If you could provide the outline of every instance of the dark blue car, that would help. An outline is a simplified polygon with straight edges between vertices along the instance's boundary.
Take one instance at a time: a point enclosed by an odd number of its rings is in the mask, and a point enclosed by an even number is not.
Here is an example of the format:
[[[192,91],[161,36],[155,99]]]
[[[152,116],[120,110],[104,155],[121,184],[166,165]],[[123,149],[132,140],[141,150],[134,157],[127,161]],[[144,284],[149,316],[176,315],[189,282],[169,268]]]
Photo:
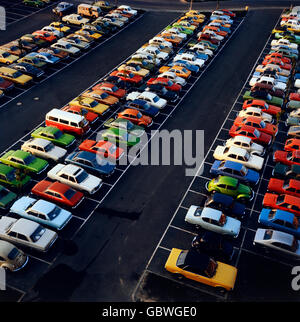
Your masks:
[[[190,64],[189,62],[182,60],[177,60],[176,62],[172,62],[167,65],[171,67],[176,66],[182,66],[191,71],[191,72],[196,74],[197,73],[201,70],[200,69],[198,66]]]
[[[208,207],[220,210],[226,212],[231,215],[242,217],[244,215],[246,206],[242,203],[238,202],[232,197],[231,196],[216,192],[208,197],[205,202],[204,207]]]
[[[258,182],[260,177],[258,172],[247,168],[243,165],[237,162],[231,161],[221,161],[215,160],[210,170],[210,173],[217,176],[218,175],[224,175],[233,177],[239,180],[249,184],[256,185]]]
[[[75,165],[79,166],[85,169],[89,172],[92,172],[99,175],[109,176],[114,172],[115,168],[115,164],[112,163],[107,160],[100,157],[97,154],[85,151],[75,151],[67,156],[65,160],[67,163],[71,163]]]
[[[136,109],[140,111],[144,114],[148,116],[153,117],[157,116],[159,112],[159,109],[155,107],[150,105],[147,101],[139,99],[134,99],[136,100],[130,101],[125,105],[125,108],[131,108]]]
[[[300,238],[300,228],[298,220],[296,216],[292,213],[285,211],[277,209],[271,209],[263,208],[258,219],[258,222],[265,226],[291,234],[299,238]]]

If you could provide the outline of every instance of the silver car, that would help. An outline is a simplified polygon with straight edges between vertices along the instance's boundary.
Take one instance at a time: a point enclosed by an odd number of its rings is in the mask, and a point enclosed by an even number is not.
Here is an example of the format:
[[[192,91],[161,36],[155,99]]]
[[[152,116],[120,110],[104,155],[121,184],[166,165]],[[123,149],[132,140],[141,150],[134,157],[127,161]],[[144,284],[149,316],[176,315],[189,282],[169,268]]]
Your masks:
[[[0,240],[0,267],[8,270],[13,272],[17,271],[21,269],[27,264],[28,260],[28,256],[22,251],[12,244],[6,241]]]

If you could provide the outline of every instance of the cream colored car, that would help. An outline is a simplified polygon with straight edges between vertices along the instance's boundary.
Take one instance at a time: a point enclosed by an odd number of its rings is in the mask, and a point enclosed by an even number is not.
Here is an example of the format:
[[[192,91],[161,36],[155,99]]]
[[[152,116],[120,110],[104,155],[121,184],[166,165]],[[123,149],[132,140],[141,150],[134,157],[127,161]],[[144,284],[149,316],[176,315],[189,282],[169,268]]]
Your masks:
[[[28,260],[28,256],[22,251],[12,244],[6,241],[0,240],[0,267],[13,272],[17,271],[21,269],[27,264]]]
[[[82,26],[90,21],[90,19],[86,18],[83,17],[77,14],[69,14],[71,15],[67,15],[63,17],[62,16],[62,21],[67,23],[68,24],[73,24],[77,25]]]
[[[141,66],[136,65],[134,66],[130,64],[124,64],[119,67],[118,68],[119,71],[123,71],[124,70],[132,72],[134,74],[144,77],[148,76],[150,73],[150,71],[146,69],[139,67]]]

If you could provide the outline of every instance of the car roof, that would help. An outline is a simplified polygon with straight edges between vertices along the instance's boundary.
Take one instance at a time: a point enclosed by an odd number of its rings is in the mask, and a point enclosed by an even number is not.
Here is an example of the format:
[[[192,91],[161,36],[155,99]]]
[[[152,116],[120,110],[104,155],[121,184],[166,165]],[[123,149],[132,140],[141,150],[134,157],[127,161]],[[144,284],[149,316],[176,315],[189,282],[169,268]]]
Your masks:
[[[233,169],[235,170],[239,170],[244,166],[240,163],[228,160],[226,160],[223,165],[224,166],[227,168]]]
[[[15,150],[11,155],[15,157],[23,159],[27,157],[27,156],[31,154],[22,150]]]
[[[22,218],[20,218],[13,224],[12,231],[23,234],[23,235],[30,236],[40,225],[36,222]]]
[[[96,158],[95,154],[91,152],[85,151],[80,151],[76,153],[76,157],[84,159],[91,161],[94,161]]]
[[[65,165],[62,169],[63,169],[63,173],[64,173],[68,175],[72,175],[73,176],[79,169],[80,171],[83,170],[79,167],[71,164],[69,164]]]
[[[209,263],[210,257],[207,255],[206,254],[197,252],[196,250],[190,249],[187,254],[185,260],[185,265],[189,265],[193,267],[196,267],[201,270],[199,271],[204,271],[207,267]]]
[[[0,164],[0,173],[5,174],[5,175],[12,171],[14,171],[15,168],[9,166],[5,164]]]
[[[238,179],[232,177],[226,176],[221,176],[217,179],[219,179],[218,182],[218,183],[223,184],[231,184],[236,185],[238,183]]]
[[[28,142],[28,144],[30,140],[30,143],[35,144],[41,147],[45,147],[49,145],[51,143],[48,140],[40,138],[32,138],[34,139],[30,139]]]
[[[271,239],[274,242],[278,242],[291,246],[293,244],[294,236],[290,234],[283,232],[275,230],[273,230],[273,233]]]
[[[17,247],[12,244],[6,241],[2,240],[0,240],[0,256],[5,257],[9,254],[12,249],[16,248]]]
[[[230,146],[229,151],[227,152],[233,153],[237,155],[244,156],[248,153],[246,149],[245,151],[245,149],[233,146]]]
[[[214,220],[218,221],[220,218],[222,214],[223,213],[219,210],[212,208],[207,207],[203,208],[203,209],[201,213],[201,217],[206,218],[214,219]]]
[[[240,142],[250,143],[248,142],[252,141],[251,138],[240,135],[238,135],[233,138],[235,142],[237,140]]]
[[[39,213],[46,214],[48,213],[56,207],[56,205],[47,201],[40,199],[33,205],[31,209]]]

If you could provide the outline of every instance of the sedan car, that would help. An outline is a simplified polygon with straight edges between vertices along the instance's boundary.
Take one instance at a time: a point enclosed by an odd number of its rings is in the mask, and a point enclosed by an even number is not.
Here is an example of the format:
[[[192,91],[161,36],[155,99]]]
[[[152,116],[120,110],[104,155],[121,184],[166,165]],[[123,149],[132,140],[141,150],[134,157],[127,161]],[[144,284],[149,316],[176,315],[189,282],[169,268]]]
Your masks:
[[[270,114],[262,112],[262,110],[258,108],[253,107],[249,107],[249,108],[241,110],[237,115],[240,118],[246,118],[251,116],[252,117],[257,117],[263,120],[264,122],[269,123],[273,123],[274,121],[273,117]]]
[[[219,210],[214,209],[212,208],[206,207],[201,210],[201,208],[193,205],[189,207],[189,208],[187,213],[185,217],[185,221],[191,224],[193,224],[207,230],[213,231],[220,234],[230,236],[236,238],[239,234],[241,223],[240,221],[234,218],[227,216]]]
[[[292,151],[279,151],[279,150],[275,152],[273,156],[273,160],[276,162],[279,162],[283,164],[290,165],[297,164],[295,165],[300,165],[300,150]]]
[[[173,274],[183,276],[188,279],[218,288],[224,289],[229,291],[233,289],[234,287],[237,273],[237,269],[233,266],[218,261],[217,262],[205,254],[200,254],[196,251],[190,251],[173,248],[172,249],[165,265],[165,269]]]
[[[92,89],[95,90],[101,90],[119,99],[121,99],[125,98],[126,92],[126,90],[118,87],[116,84],[107,82],[102,82],[100,83],[95,85]]]
[[[277,250],[279,254],[291,256],[297,259],[300,257],[300,253],[299,240],[292,235],[284,232],[271,229],[266,229],[258,228],[255,234],[253,244],[262,246],[268,249]]]
[[[277,106],[281,108],[283,105],[283,98],[281,98],[273,96],[267,92],[262,90],[257,90],[255,91],[246,91],[243,96],[243,98],[244,100],[257,99],[266,101],[269,105],[270,104]]]
[[[101,179],[88,173],[82,168],[75,165],[71,164],[66,165],[59,163],[50,170],[47,175],[50,179],[59,181],[59,182],[67,184],[72,187],[78,190],[86,192],[90,194],[94,194],[99,190],[103,183]]]
[[[12,68],[19,71],[36,79],[38,79],[44,75],[46,73],[41,69],[36,67],[31,64],[24,62],[18,62],[20,63],[15,63],[10,65],[10,68]]]
[[[57,64],[62,59],[58,57],[47,52],[36,52],[38,53],[27,54],[32,56],[29,57],[35,57],[44,62],[51,65]]]
[[[68,105],[64,107],[63,106],[62,110],[65,111],[78,115],[81,115],[85,117],[85,118],[89,123],[91,125],[98,121],[99,119],[99,118],[98,114],[91,112],[80,106],[73,105],[71,106]]]
[[[79,96],[68,103],[69,106],[78,106],[96,114],[101,115],[105,114],[109,109],[110,107],[109,105],[97,102],[95,99],[89,97]]]
[[[35,156],[43,158],[52,160],[57,162],[65,157],[67,151],[61,147],[55,146],[52,142],[45,139],[37,138],[32,138],[22,144],[21,148],[22,150],[30,153]]]
[[[300,181],[295,179],[289,179],[283,180],[275,178],[271,178],[269,181],[267,189],[271,192],[274,192],[278,194],[287,194],[300,198]]]
[[[271,145],[272,141],[272,136],[265,133],[261,132],[257,129],[251,126],[246,125],[238,126],[233,125],[230,129],[228,134],[232,137],[239,136],[245,136],[249,138],[254,142],[262,145],[265,146]]]
[[[237,116],[234,122],[235,127],[236,126],[242,126],[244,125],[253,127],[257,129],[261,132],[265,133],[274,137],[277,135],[278,131],[278,127],[279,126],[268,123],[267,123],[262,119],[258,117],[251,116],[245,117],[241,117]]]
[[[76,165],[96,175],[110,176],[115,170],[115,164],[111,162],[104,158],[100,158],[100,156],[94,153],[85,151],[75,151],[66,157],[65,162]]]
[[[133,135],[138,137],[142,136],[145,132],[145,130],[140,126],[134,124],[129,120],[122,118],[111,118],[106,121],[105,121],[103,125],[106,127],[111,128],[118,128],[126,130]]]
[[[253,198],[254,194],[252,190],[249,186],[239,183],[238,179],[227,176],[218,176],[217,178],[213,179],[208,182],[207,183],[205,187],[209,193],[213,193],[217,192],[225,194],[234,197],[234,198],[243,202],[246,201],[251,201]]]
[[[84,194],[81,192],[76,190],[65,184],[61,183],[57,181],[53,182],[45,180],[42,180],[35,185],[32,189],[31,192],[37,196],[55,203],[57,203],[65,207],[75,208],[82,202],[84,198]]]
[[[25,186],[31,181],[31,177],[30,176],[25,174],[19,170],[5,164],[0,163],[0,183],[10,187],[16,189],[20,190],[21,189]]]
[[[227,147],[231,147],[232,146],[245,149],[246,150],[252,155],[263,156],[265,152],[264,148],[263,146],[253,142],[254,141],[250,138],[245,136],[241,136],[239,135],[232,138],[226,140],[224,144],[226,148]]]
[[[22,62],[33,65],[35,67],[41,69],[45,68],[47,65],[47,63],[36,57],[34,56],[39,53],[35,52],[32,52],[23,57],[17,60],[19,61],[16,62],[20,63]]]
[[[300,150],[300,139],[287,139],[285,143],[284,150],[287,151],[293,151]]]
[[[10,165],[16,168],[37,174],[38,174],[45,170],[48,166],[48,162],[42,159],[35,157],[31,154],[27,152],[20,150],[10,150],[0,157],[0,161],[5,164]]]
[[[262,168],[264,162],[264,158],[260,157],[259,156],[250,154],[248,151],[242,148],[238,148],[234,146],[229,147],[223,146],[219,145],[221,146],[217,146],[213,154],[214,158],[217,160],[222,160],[220,161],[227,160],[234,161],[240,163],[248,168],[254,169],[258,171],[260,171]]]
[[[17,197],[17,194],[14,193],[9,190],[1,185],[0,186],[0,208],[5,209],[7,209],[11,203],[13,203]]]
[[[151,78],[147,81],[147,85],[158,84],[164,86],[167,90],[174,91],[177,93],[181,91],[182,87],[182,86],[174,82],[167,78],[158,76],[159,77],[155,77]]]
[[[158,75],[158,77],[165,78],[166,78],[177,84],[179,84],[181,86],[185,86],[187,83],[187,81],[182,77],[177,76],[176,73],[170,71],[166,71]]]
[[[279,195],[270,193],[266,193],[263,200],[263,206],[266,207],[288,211],[293,213],[297,216],[300,216],[300,198],[299,198],[286,194]]]
[[[127,100],[131,100],[132,101],[136,99],[140,99],[146,101],[155,108],[162,109],[167,105],[167,100],[161,98],[155,93],[148,91],[144,91],[141,93],[136,91],[129,93],[126,98]]]
[[[66,15],[62,17],[62,22],[66,22],[67,24],[71,24],[78,25],[82,27],[85,25],[83,24],[89,23],[90,19],[86,18],[83,17],[78,14],[69,14],[71,15]]]
[[[250,107],[253,107],[261,109],[262,112],[267,113],[275,117],[279,117],[282,111],[280,107],[273,105],[268,104],[267,102],[263,100],[253,99],[248,99],[250,100],[245,100],[242,107],[244,109],[246,109]]]
[[[72,215],[70,212],[63,209],[50,202],[41,199],[39,200],[30,197],[24,196],[15,201],[11,207],[10,212],[18,215],[22,217],[36,222],[40,224],[45,225],[57,230],[61,230],[71,219]]]
[[[140,142],[140,138],[133,135],[129,133],[125,130],[123,130],[116,128],[110,128],[108,129],[102,133],[102,139],[108,141],[112,142],[114,145],[118,145],[133,146],[139,143]]]
[[[151,105],[146,101],[141,99],[136,99],[132,101],[128,101],[124,107],[126,108],[135,109],[139,111],[144,115],[146,115],[152,118],[157,116],[159,114],[160,110],[157,108]]]
[[[139,111],[135,109],[130,109],[128,108],[122,111],[123,112],[118,113],[118,118],[122,118],[130,121],[136,125],[144,127],[148,127],[152,125],[153,123],[153,121],[151,117],[144,115]]]
[[[138,64],[130,63],[125,63],[127,64],[122,64],[119,68],[118,66],[118,70],[125,70],[134,74],[138,75],[142,77],[147,77],[150,73],[151,72],[147,69],[143,68]]]
[[[24,267],[25,267],[28,261],[28,256],[22,251],[12,244],[6,241],[1,240],[0,243],[0,267],[3,269],[8,270],[12,272],[14,272],[18,271]]]
[[[115,70],[109,75],[112,76],[116,76],[120,78],[122,80],[129,83],[130,84],[137,85],[141,85],[143,78],[140,76],[126,70]]]
[[[12,54],[6,51],[7,50],[0,49],[0,63],[3,63],[9,65],[15,62],[19,59],[19,56],[15,55]]]
[[[150,85],[144,84],[138,89],[141,90],[143,92],[145,91],[155,93],[159,97],[168,101],[169,102],[176,102],[179,98],[178,94],[172,91],[167,90],[163,85],[158,84],[154,84]]]
[[[216,160],[211,167],[210,172],[213,175],[217,176],[219,175],[223,175],[233,177],[247,184],[251,184],[256,185],[258,182],[260,177],[258,172],[253,170],[251,170],[246,167],[242,164],[234,161],[218,161]]]
[[[46,252],[52,245],[58,237],[57,233],[49,229],[45,228],[41,225],[34,221],[23,218],[17,219],[6,216],[2,216],[0,220],[0,238],[4,240],[24,246],[32,248],[36,250]]]
[[[87,97],[92,98],[98,102],[101,103],[108,105],[111,107],[112,107],[116,106],[119,102],[119,99],[112,95],[111,95],[104,91],[100,89],[95,89],[97,90],[88,90],[82,94],[83,97]]]
[[[80,54],[81,50],[77,47],[71,45],[70,42],[66,41],[60,39],[55,43],[50,46],[52,48],[62,50],[73,56],[76,56]]]
[[[289,137],[296,138],[300,138],[300,125],[295,125],[297,126],[290,126],[290,128],[288,130],[287,134]]]
[[[277,209],[273,209],[263,208],[260,213],[258,220],[259,223],[269,228],[285,232],[293,235],[297,237],[298,239],[300,236],[300,229],[299,220],[293,213]]]

